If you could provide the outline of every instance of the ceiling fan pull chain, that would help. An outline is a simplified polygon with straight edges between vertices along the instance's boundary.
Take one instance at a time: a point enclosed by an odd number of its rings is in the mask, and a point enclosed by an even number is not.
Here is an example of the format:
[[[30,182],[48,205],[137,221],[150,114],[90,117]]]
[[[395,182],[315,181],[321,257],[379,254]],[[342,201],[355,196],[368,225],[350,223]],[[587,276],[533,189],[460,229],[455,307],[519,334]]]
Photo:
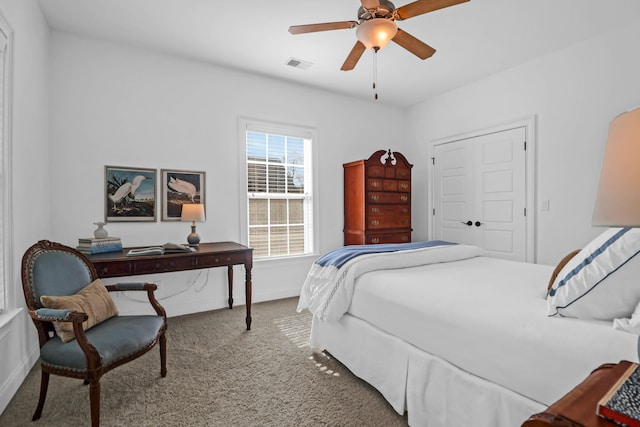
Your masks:
[[[376,100],[378,99],[377,86],[377,54],[379,50],[379,48],[375,47],[373,49],[374,53],[373,64],[373,81],[374,99]]]

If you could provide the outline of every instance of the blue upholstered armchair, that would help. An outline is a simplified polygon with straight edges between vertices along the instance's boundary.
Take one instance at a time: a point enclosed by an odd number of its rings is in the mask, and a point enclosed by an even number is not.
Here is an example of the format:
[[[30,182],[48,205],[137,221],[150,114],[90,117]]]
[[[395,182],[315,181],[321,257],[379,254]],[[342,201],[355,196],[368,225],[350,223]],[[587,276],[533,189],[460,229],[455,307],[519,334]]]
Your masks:
[[[42,372],[39,401],[32,420],[40,419],[45,401],[50,374],[82,379],[89,386],[92,427],[99,427],[100,411],[100,378],[107,372],[142,355],[159,343],[161,362],[161,376],[166,377],[166,313],[154,296],[157,285],[149,283],[127,283],[104,286],[98,278],[96,270],[88,258],[75,249],[43,239],[28,249],[22,258],[22,283],[28,311],[38,331]],[[120,316],[108,293],[112,291],[135,291],[147,291],[149,301],[158,315]]]

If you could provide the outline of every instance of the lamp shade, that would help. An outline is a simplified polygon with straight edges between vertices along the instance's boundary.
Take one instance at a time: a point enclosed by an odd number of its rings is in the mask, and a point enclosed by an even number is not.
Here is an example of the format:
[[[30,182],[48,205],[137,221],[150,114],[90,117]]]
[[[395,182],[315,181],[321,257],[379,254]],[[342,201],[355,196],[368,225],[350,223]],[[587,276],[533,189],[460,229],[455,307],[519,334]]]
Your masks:
[[[396,35],[398,29],[396,24],[391,20],[384,18],[375,18],[363,22],[356,28],[356,35],[359,41],[364,44],[367,49],[372,49],[376,48],[380,50],[384,49],[392,38]]]
[[[640,227],[640,107],[620,115],[611,121],[595,205],[592,220],[592,226]]]
[[[181,221],[187,221],[200,222],[205,221],[205,212],[203,204],[183,204],[181,214]]]

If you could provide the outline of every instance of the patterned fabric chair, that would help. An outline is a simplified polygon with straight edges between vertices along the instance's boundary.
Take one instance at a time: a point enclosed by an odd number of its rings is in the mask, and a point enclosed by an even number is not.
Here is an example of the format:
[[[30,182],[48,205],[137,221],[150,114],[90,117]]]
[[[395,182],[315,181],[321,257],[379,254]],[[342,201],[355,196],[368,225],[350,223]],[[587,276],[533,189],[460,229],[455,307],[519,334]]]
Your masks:
[[[157,285],[149,283],[125,283],[103,286],[98,280],[96,269],[86,256],[72,248],[53,242],[42,240],[28,249],[22,258],[22,283],[28,311],[38,331],[42,373],[39,401],[33,417],[34,421],[40,418],[45,401],[50,374],[83,379],[85,384],[89,384],[91,421],[93,427],[99,426],[100,412],[100,378],[108,371],[137,358],[147,352],[159,342],[161,361],[161,376],[166,377],[166,313],[154,296]],[[92,309],[84,310],[88,313],[70,309],[45,308],[43,301],[66,299],[67,295],[73,298],[89,285],[99,283],[102,299],[115,306],[106,291],[146,291],[150,302],[157,315],[122,316],[115,315],[84,331],[83,322],[94,320],[95,314]],[[66,342],[55,331],[66,326],[70,332],[70,341]]]

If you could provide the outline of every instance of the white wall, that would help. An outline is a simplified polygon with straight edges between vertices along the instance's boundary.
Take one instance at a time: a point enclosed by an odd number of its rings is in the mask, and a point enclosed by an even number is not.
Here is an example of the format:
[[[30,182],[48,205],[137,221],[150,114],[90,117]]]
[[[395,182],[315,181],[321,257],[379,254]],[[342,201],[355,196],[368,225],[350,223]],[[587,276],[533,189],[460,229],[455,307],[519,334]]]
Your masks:
[[[369,101],[360,101],[314,89],[246,73],[142,50],[54,32],[52,62],[52,165],[51,213],[54,239],[69,245],[76,245],[78,237],[90,236],[95,227],[92,223],[104,218],[104,166],[109,165],[206,171],[207,221],[198,225],[198,232],[204,241],[240,240],[239,208],[244,199],[244,189],[240,188],[238,120],[240,116],[313,127],[317,129],[318,202],[320,215],[316,223],[320,230],[319,251],[324,252],[342,245],[342,163],[367,157],[378,148],[395,148],[403,140],[396,127],[378,126],[380,116],[395,124],[403,120],[403,111]],[[226,299],[226,268],[212,270],[139,277],[143,280],[160,281],[160,297],[170,315],[224,307]],[[312,258],[285,262],[255,262],[253,272],[253,301],[298,295]],[[105,227],[111,235],[122,237],[125,246],[159,244],[169,241],[184,242],[190,229],[185,223],[159,221],[154,223],[110,223]],[[244,304],[243,286],[237,286],[234,298],[237,304]],[[132,306],[129,300],[120,297],[117,303],[127,311]],[[234,271],[240,285],[244,274],[238,266]],[[259,322],[259,312],[254,312],[254,326]]]
[[[8,285],[10,313],[0,314],[0,412],[2,412],[39,356],[36,332],[30,319],[22,309],[16,309],[24,306],[20,275],[21,256],[28,247],[39,239],[48,238],[50,234],[49,181],[50,176],[49,151],[49,49],[49,29],[35,0],[0,0],[0,11],[13,30],[14,40],[12,103],[12,191],[13,199],[11,206],[13,220],[12,233],[13,262],[11,263],[12,279]],[[34,395],[34,409],[38,397]]]
[[[619,113],[640,105],[640,56],[634,54],[640,35],[640,26],[638,22],[549,55],[433,98],[409,109],[406,114],[408,138],[412,145],[406,154],[414,161],[414,205],[413,209],[414,239],[427,238],[428,223],[427,202],[427,146],[430,141],[487,128],[534,115],[537,119],[537,237],[537,263],[555,264],[569,251],[583,246],[604,229],[591,227],[590,222],[609,123]],[[550,200],[550,211],[540,211],[541,200]]]

